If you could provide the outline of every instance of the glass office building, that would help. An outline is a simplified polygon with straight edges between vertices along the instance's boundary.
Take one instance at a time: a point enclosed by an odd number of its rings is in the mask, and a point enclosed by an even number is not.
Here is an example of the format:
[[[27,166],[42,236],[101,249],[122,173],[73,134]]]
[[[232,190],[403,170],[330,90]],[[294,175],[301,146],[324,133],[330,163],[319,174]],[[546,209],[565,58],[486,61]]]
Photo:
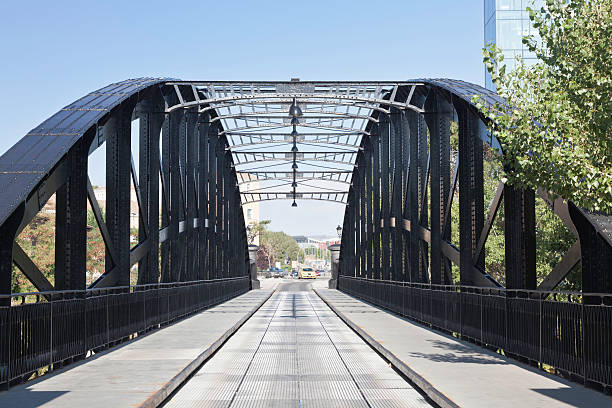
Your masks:
[[[491,42],[496,44],[502,51],[504,55],[504,61],[507,66],[507,71],[515,67],[515,56],[520,55],[528,63],[536,61],[535,55],[528,50],[522,43],[522,37],[526,35],[537,35],[537,30],[531,26],[528,13],[525,9],[529,6],[533,8],[540,8],[544,0],[484,0],[484,44]],[[493,90],[494,88],[490,76],[485,68],[485,88]]]

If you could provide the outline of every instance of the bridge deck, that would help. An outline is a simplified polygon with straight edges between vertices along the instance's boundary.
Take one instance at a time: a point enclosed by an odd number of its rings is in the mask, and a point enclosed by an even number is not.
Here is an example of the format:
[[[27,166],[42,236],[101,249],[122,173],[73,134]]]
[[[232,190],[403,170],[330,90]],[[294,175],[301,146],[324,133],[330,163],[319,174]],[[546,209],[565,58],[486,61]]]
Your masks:
[[[165,407],[392,407],[423,407],[430,406],[423,397],[347,326],[309,289],[310,283],[281,283],[278,291],[266,303],[167,403]]]
[[[578,384],[527,366],[480,347],[434,331],[368,304],[336,290],[316,289],[320,297],[347,322],[430,396],[436,402],[442,406],[481,407],[546,407],[612,407],[612,398]]]

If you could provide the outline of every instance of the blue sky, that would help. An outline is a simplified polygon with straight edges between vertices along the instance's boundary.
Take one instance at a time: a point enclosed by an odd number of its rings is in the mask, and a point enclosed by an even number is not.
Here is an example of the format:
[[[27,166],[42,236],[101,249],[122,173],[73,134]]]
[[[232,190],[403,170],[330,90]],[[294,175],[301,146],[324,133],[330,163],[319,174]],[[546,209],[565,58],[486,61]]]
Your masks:
[[[31,129],[70,102],[109,83],[135,77],[154,76],[208,80],[285,80],[296,77],[306,80],[402,80],[427,77],[450,77],[483,84],[484,72],[480,50],[483,45],[483,0],[389,0],[384,2],[355,0],[349,1],[231,1],[114,1],[96,2],[50,1],[5,2],[0,9],[0,84],[3,94],[0,100],[0,155]],[[342,221],[343,207],[336,204],[303,203],[295,210],[286,202],[261,204],[262,217],[272,219],[272,228],[284,230],[292,234],[334,234],[335,226]]]

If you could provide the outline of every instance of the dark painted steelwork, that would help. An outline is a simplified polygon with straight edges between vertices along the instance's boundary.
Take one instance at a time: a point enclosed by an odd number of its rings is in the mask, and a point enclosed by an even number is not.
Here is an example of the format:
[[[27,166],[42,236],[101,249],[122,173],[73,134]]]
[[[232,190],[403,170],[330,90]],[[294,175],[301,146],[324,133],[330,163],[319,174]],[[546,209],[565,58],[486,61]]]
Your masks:
[[[214,112],[200,114],[193,107],[166,112],[166,107],[178,102],[176,94],[165,86],[165,80],[144,78],[113,84],[92,93],[69,105],[34,129],[0,158],[0,180],[5,192],[0,199],[0,224],[3,234],[0,281],[2,293],[10,293],[11,270],[13,262],[41,291],[62,290],[86,290],[87,200],[91,206],[106,248],[105,273],[92,283],[91,288],[127,286],[131,283],[143,284],[180,282],[211,278],[248,276],[248,259],[245,229],[231,224],[229,215],[241,222],[241,203],[230,187],[238,185],[231,155],[227,155],[217,125],[210,125]],[[51,284],[14,240],[55,192],[57,199],[55,273],[55,286]],[[103,214],[87,175],[88,155],[106,142],[106,202]],[[130,241],[130,205],[132,185],[138,204],[138,242],[133,246]],[[139,119],[138,146],[131,146],[132,122]],[[139,168],[135,167],[131,152],[137,148],[139,153]],[[228,250],[237,261],[230,268]],[[215,258],[212,264],[208,259],[212,246]],[[132,269],[137,265],[137,276],[131,277]],[[223,269],[210,271],[218,266]]]
[[[0,295],[0,299],[13,306],[0,306],[0,388],[26,380],[39,369],[46,367],[57,369],[70,362],[82,359],[90,352],[98,353],[138,334],[143,334],[249,291],[250,279],[246,276],[236,278],[186,282],[166,283],[84,290],[72,290],[45,292],[29,294]]]
[[[414,301],[401,291],[408,287],[412,296],[429,284],[457,284],[493,288],[511,305],[515,299],[485,269],[485,246],[495,218],[503,204],[505,219],[506,281],[507,289],[535,290],[535,192],[500,184],[485,218],[483,174],[483,146],[501,152],[499,143],[484,128],[484,119],[470,102],[478,94],[489,104],[501,101],[495,93],[462,81],[439,79],[391,82],[194,82],[144,78],[115,83],[85,96],[40,124],[0,158],[0,293],[11,294],[11,271],[15,264],[41,292],[40,314],[56,300],[49,293],[60,290],[85,291],[86,212],[88,199],[106,248],[105,273],[89,288],[128,287],[129,283],[152,284],[249,277],[249,259],[242,204],[275,199],[312,199],[346,203],[339,268],[339,289],[353,291],[384,307]],[[612,293],[612,216],[589,212],[536,191],[578,239],[540,287],[552,290],[578,262],[582,263],[583,305],[595,305],[608,297],[589,296],[590,292]],[[55,287],[51,284],[15,240],[55,192],[57,199]],[[87,156],[106,142],[107,214],[100,209],[87,173]],[[438,308],[459,296],[486,304],[488,297],[474,299],[461,290],[441,290],[428,285],[432,307]],[[134,188],[139,207],[138,243],[130,245],[130,183]],[[451,243],[451,206],[458,190],[459,247]],[[131,152],[131,124],[139,118],[138,144],[139,164],[136,170]],[[450,129],[452,120],[458,124],[458,154],[451,158]],[[476,339],[475,332],[454,330],[468,322],[452,318],[448,329]],[[252,181],[286,183],[244,191]],[[515,327],[522,317],[505,311],[506,325]],[[588,361],[600,350],[589,346],[583,351]],[[474,319],[476,314],[462,314],[470,303],[457,305],[460,315]],[[0,300],[11,314],[10,297],[3,296]],[[592,378],[587,369],[569,371]],[[6,354],[7,346],[0,342],[0,357]],[[589,326],[583,342],[590,344]],[[313,181],[341,186],[312,185]],[[137,277],[130,276],[137,264]]]

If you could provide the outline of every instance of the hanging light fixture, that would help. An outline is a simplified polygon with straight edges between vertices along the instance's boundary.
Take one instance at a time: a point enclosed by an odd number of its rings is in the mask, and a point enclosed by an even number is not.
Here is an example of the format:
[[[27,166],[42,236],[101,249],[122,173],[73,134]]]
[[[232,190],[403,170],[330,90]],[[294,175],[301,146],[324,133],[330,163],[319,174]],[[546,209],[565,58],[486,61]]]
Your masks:
[[[299,117],[303,115],[301,108],[299,106],[296,101],[296,98],[293,98],[293,101],[291,107],[290,105],[289,114],[290,115],[294,117]]]
[[[297,130],[297,126],[299,123],[298,117],[302,116],[303,114],[301,109],[297,103],[296,98],[293,98],[293,101],[290,107],[289,111],[289,115],[292,117],[291,122],[293,129],[291,133],[293,144],[291,150],[293,154],[293,161],[292,165],[293,173],[293,181],[291,185],[293,190],[293,200],[292,207],[297,207],[296,198],[296,192],[297,184],[296,180],[298,164],[297,166],[297,154],[298,150],[297,145],[297,138],[298,134]]]

